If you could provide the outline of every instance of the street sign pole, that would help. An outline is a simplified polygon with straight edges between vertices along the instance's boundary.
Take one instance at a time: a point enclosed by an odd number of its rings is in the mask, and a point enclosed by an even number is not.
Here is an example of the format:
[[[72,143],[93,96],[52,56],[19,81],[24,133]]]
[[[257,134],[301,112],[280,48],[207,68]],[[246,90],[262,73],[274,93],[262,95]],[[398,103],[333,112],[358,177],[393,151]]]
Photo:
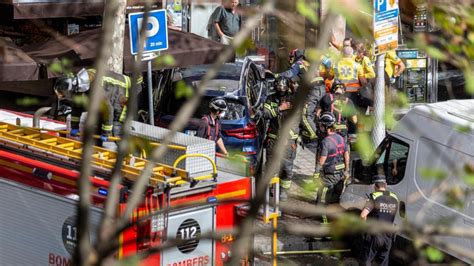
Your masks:
[[[385,54],[378,54],[376,61],[376,79],[374,95],[374,126],[372,132],[372,142],[375,148],[381,143],[385,136],[385,122],[384,118],[385,110],[385,87],[384,68]]]
[[[142,61],[147,61],[147,81],[148,87],[147,85],[148,93],[148,103],[149,109],[148,107],[149,119],[149,124],[154,125],[154,113],[153,94],[152,73],[152,61],[160,54],[156,55],[155,53],[147,53],[143,55]]]
[[[372,144],[376,147],[381,143],[385,136],[385,57],[385,53],[389,51],[395,50],[398,46],[399,16],[399,11],[398,0],[374,0],[373,5],[373,27],[375,43],[375,47],[374,51],[377,56],[376,65],[376,82],[374,92],[374,126],[372,132]]]
[[[143,53],[142,61],[147,61],[147,80],[148,86],[149,124],[154,125],[153,91],[152,76],[152,61],[158,56],[153,52],[157,52],[168,49],[168,38],[167,23],[166,10],[163,9],[150,11],[148,19],[146,23],[147,29],[145,32],[146,37]],[[129,18],[131,50],[131,55],[136,55],[138,52],[138,48],[140,29],[144,15],[143,11],[135,13],[130,13]]]

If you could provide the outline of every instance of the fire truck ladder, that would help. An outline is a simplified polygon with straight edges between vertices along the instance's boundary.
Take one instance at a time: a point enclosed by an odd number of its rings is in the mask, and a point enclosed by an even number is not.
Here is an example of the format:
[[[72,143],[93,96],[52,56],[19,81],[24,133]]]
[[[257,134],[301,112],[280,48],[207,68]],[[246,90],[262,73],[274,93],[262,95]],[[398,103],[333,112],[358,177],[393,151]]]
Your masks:
[[[82,142],[58,136],[57,132],[32,128],[18,126],[3,122],[0,122],[0,144],[9,147],[33,153],[38,153],[56,160],[78,162],[81,160],[82,150]],[[149,185],[154,186],[164,183],[171,186],[177,186],[190,183],[192,184],[205,179],[216,179],[217,171],[214,161],[208,156],[197,154],[183,156],[177,159],[173,166],[159,163],[156,163],[149,178]],[[198,157],[202,157],[208,160],[212,165],[213,170],[211,174],[191,178],[187,171],[176,167],[179,162],[189,156]],[[92,163],[95,170],[111,172],[116,162],[117,153],[100,147],[94,146],[94,151],[92,157]],[[125,179],[133,182],[137,180],[148,161],[144,159],[129,154],[124,160],[122,164],[122,174]],[[172,146],[169,148],[181,148],[178,146]]]

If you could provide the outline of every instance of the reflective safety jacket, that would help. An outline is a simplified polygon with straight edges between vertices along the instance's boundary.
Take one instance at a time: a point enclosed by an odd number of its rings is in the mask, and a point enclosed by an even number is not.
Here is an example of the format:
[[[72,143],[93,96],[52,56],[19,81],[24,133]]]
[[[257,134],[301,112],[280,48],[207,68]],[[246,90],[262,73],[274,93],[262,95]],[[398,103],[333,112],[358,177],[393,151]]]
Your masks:
[[[125,119],[126,115],[126,106],[129,95],[129,90],[131,87],[131,80],[128,76],[112,72],[108,72],[102,79],[102,83],[105,97],[101,103],[100,110],[101,130],[101,134],[108,136],[112,134],[114,121],[122,123]],[[85,110],[84,105],[80,103],[76,104],[77,101],[73,101],[71,116],[71,129],[79,129],[80,117]],[[91,83],[95,75],[96,69],[87,69]],[[87,102],[87,96],[89,91],[75,95],[83,98]],[[138,80],[140,83],[142,80]]]
[[[390,78],[392,78],[395,72],[395,66],[401,62],[401,60],[396,54],[395,50],[391,50],[387,52],[385,56],[385,71],[389,77]]]
[[[288,95],[282,96],[274,94],[267,98],[267,100],[264,104],[264,109],[263,107],[262,115],[264,119],[269,121],[269,127],[267,131],[267,137],[275,140],[278,136],[281,125],[285,117],[288,110],[283,111],[279,111],[279,107],[280,103],[285,102],[289,102],[293,99],[292,95]],[[292,140],[297,140],[299,136],[299,120],[290,130],[288,138]]]
[[[339,80],[345,84],[346,88],[346,92],[357,92],[360,87],[359,77],[364,77],[364,72],[362,66],[356,62],[351,58],[343,58],[337,62],[332,70],[332,75],[335,79]]]
[[[362,66],[364,74],[364,77],[367,79],[374,79],[376,76],[373,65],[370,59],[366,56],[362,57],[361,59],[357,59],[357,56],[354,55],[353,57],[354,61],[358,63]]]

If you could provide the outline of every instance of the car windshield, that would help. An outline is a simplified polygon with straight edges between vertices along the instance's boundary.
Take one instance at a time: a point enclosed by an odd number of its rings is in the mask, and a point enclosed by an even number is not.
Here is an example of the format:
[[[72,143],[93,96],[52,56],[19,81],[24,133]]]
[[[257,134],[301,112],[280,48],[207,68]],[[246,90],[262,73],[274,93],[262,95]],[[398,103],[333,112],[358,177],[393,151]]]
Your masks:
[[[222,65],[213,79],[208,82],[207,89],[210,90],[217,90],[231,93],[239,88],[240,75],[242,67],[242,63],[228,63]],[[174,76],[177,77],[173,79],[173,87],[176,88],[178,82],[182,80],[188,85],[196,89],[200,84],[202,78],[208,71],[213,65],[199,65],[179,70],[179,74]]]

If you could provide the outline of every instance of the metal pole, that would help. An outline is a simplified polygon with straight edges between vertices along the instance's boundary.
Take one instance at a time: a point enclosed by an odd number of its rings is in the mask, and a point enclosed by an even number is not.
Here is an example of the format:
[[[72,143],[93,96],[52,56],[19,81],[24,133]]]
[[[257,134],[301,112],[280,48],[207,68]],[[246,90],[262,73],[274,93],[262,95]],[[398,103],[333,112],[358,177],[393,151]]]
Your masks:
[[[384,118],[385,110],[385,87],[384,68],[385,54],[377,55],[376,66],[376,81],[374,95],[374,127],[372,133],[372,142],[375,148],[381,143],[385,136],[385,122]]]
[[[147,63],[148,70],[147,75],[148,91],[148,95],[149,115],[149,123],[152,125],[154,125],[154,108],[153,104],[152,81],[152,60],[154,59],[150,59]]]

